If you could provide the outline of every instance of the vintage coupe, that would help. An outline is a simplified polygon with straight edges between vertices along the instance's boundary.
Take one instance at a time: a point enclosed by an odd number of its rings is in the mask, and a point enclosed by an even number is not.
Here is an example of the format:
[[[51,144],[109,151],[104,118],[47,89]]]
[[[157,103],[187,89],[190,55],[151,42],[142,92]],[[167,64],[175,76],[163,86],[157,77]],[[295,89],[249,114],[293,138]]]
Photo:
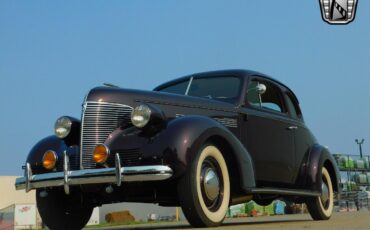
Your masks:
[[[328,220],[332,214],[334,194],[339,191],[337,167],[328,149],[320,145],[305,125],[297,98],[287,86],[261,73],[244,70],[225,70],[194,74],[165,83],[150,91],[124,89],[113,86],[93,88],[87,95],[83,103],[81,120],[66,116],[59,118],[55,125],[55,135],[47,137],[35,145],[29,154],[25,166],[25,176],[16,180],[16,189],[36,190],[37,205],[44,223],[52,229],[80,229],[87,223],[94,207],[113,202],[138,202],[157,203],[163,206],[181,206],[188,221],[195,227],[216,226],[221,224],[230,205],[255,200],[258,204],[265,205],[280,197],[298,203],[306,203],[313,220]]]

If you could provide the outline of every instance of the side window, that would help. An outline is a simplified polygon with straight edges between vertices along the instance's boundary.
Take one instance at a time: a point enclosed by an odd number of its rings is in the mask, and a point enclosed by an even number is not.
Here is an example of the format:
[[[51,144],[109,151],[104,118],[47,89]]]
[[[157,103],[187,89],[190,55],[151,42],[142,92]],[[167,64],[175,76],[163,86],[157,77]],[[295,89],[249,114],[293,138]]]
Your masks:
[[[289,112],[290,114],[293,118],[298,119],[302,118],[302,115],[299,107],[298,104],[294,98],[290,93],[287,93],[286,96],[287,108],[288,106]]]
[[[211,98],[216,99],[224,99],[235,98],[239,96],[240,81],[239,77],[226,76],[224,77],[200,78],[194,78],[190,87],[188,94],[190,96],[194,96]]]
[[[172,85],[169,86],[160,90],[162,92],[178,94],[183,94],[181,95],[185,94],[187,87],[189,83],[189,80],[186,81]]]
[[[253,80],[249,82],[247,92],[247,99],[248,103],[254,106],[260,106],[260,96],[257,91],[256,89],[257,89],[258,82],[257,80]]]
[[[253,80],[249,82],[247,96],[247,100],[250,105],[260,107],[264,109],[267,109],[283,113],[287,112],[286,111],[283,105],[282,98],[283,98],[281,90],[275,85],[267,81],[257,80],[258,79],[253,79]],[[264,84],[266,87],[266,91],[265,93],[260,95],[257,91],[257,86],[260,84]]]

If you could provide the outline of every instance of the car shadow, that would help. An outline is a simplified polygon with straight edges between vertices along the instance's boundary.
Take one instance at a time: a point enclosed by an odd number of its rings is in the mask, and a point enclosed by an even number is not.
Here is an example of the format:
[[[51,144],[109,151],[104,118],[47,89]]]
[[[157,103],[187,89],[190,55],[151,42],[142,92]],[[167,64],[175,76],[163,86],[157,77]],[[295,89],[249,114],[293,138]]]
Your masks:
[[[270,220],[259,220],[253,221],[255,220],[238,221],[238,219],[234,219],[238,222],[233,222],[223,223],[220,227],[224,226],[225,227],[240,226],[244,225],[249,226],[256,226],[261,225],[270,224],[295,223],[312,221],[313,220],[306,219],[302,219],[286,220],[282,219]],[[194,228],[187,223],[178,223],[180,224],[171,223],[167,225],[163,223],[163,224],[158,223],[158,224],[149,225],[143,226],[134,226],[116,227],[108,228],[106,229],[113,230],[133,230],[133,229],[137,230],[141,229],[144,230],[165,229],[192,229]]]

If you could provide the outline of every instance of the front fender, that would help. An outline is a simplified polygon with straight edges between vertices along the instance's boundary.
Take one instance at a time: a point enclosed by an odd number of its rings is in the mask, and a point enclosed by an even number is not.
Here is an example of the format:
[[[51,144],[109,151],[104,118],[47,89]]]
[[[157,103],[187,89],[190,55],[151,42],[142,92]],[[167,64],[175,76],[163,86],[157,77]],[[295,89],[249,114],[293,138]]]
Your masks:
[[[333,157],[327,148],[317,144],[314,144],[309,152],[309,156],[307,164],[306,187],[312,190],[321,192],[321,182],[322,174],[321,169],[324,165],[327,168],[332,178],[333,188],[336,192],[339,192],[340,188],[339,184],[340,180],[340,176],[338,168],[336,163]]]
[[[142,155],[142,160],[147,162],[156,160],[161,159],[163,164],[169,165],[174,171],[174,177],[179,177],[183,175],[190,166],[191,163],[203,145],[213,137],[218,137],[224,140],[229,146],[232,152],[223,154],[231,154],[237,165],[235,165],[238,169],[238,175],[240,179],[240,183],[243,190],[248,191],[255,186],[254,169],[251,157],[238,138],[225,127],[216,121],[208,117],[202,116],[184,116],[169,121],[159,132],[150,136],[145,135],[143,131],[134,130],[130,132],[123,130],[117,129],[105,143],[111,150],[120,149],[127,149],[140,148]],[[228,167],[234,167],[233,165]]]
[[[55,151],[58,157],[57,165],[55,170],[62,169],[62,164],[63,152],[67,151],[66,152],[69,157],[71,166],[73,167],[72,169],[79,169],[79,159],[78,155],[79,151],[79,146],[70,146],[70,147],[66,144],[64,140],[57,138],[54,134],[41,140],[33,147],[28,155],[26,162],[30,163],[32,171],[35,174],[45,173],[50,171],[43,168],[42,163],[42,159],[44,154],[47,150],[51,150]]]

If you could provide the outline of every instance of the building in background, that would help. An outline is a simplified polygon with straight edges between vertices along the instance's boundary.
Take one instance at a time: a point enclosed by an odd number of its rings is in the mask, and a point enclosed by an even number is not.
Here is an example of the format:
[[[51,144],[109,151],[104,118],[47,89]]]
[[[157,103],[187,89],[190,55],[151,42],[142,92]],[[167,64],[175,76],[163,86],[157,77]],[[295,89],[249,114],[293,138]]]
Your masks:
[[[17,176],[0,176],[0,186],[1,190],[0,203],[0,230],[5,229],[23,229],[32,227],[33,228],[41,226],[41,219],[37,212],[36,205],[35,191],[33,190],[27,193],[23,191],[16,191],[14,186]]]
[[[0,176],[0,186],[1,190],[0,203],[0,209],[2,209],[11,205],[16,204],[35,204],[36,202],[35,194],[35,190],[33,190],[27,193],[23,190],[17,191],[15,189],[15,181],[17,177],[18,176]]]
[[[14,204],[0,210],[0,230],[10,230],[15,229],[13,230],[24,229],[37,229],[41,228],[41,221],[37,214],[37,209],[35,204]]]

